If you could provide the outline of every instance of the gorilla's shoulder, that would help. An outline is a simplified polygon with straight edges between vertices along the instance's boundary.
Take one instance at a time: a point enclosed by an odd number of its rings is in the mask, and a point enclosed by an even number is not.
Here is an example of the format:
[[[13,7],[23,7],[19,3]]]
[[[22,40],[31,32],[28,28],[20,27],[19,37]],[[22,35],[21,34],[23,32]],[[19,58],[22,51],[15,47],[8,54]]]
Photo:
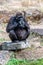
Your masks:
[[[17,18],[14,16],[10,17],[9,23],[10,22],[15,22],[13,21]]]

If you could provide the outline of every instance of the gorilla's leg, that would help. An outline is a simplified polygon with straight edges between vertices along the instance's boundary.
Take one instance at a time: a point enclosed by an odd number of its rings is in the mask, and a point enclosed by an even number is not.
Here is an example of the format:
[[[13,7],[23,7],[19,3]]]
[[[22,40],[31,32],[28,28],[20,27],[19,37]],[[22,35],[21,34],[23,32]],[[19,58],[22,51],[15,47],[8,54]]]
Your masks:
[[[14,42],[17,40],[17,37],[14,31],[15,30],[11,30],[9,34],[9,36],[13,43]]]

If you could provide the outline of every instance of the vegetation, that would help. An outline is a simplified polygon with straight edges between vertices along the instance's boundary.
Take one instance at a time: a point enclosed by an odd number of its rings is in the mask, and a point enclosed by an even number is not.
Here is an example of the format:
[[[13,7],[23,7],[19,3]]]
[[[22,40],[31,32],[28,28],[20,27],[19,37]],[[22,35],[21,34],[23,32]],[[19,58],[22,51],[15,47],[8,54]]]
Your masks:
[[[43,57],[42,59],[32,60],[20,60],[13,58],[11,58],[6,65],[43,65]]]

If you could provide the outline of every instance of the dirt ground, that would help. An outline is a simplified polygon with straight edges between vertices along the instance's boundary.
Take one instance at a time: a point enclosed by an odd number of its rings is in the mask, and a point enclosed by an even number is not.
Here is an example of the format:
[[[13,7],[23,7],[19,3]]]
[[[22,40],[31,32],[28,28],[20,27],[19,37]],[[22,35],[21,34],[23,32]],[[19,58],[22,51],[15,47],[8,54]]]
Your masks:
[[[40,36],[35,36],[35,34],[31,35],[33,34],[30,34],[29,39],[31,41],[29,41],[32,45],[31,44],[31,48],[23,49],[25,50],[15,51],[17,52],[13,51],[14,53],[12,56],[12,58],[14,54],[14,56],[15,58],[20,59],[25,59],[29,60],[34,59],[43,58],[43,46],[40,46]],[[7,41],[5,42],[10,41],[11,41],[8,35],[8,33],[6,33],[6,28],[7,24],[1,23],[0,26],[0,46],[3,42]],[[0,64],[3,65],[3,61],[4,63],[5,64],[10,58],[10,54],[13,52],[11,51],[12,52],[6,51],[8,52],[2,51],[4,52],[0,51]],[[43,42],[42,43],[43,45]]]
[[[37,42],[37,38],[39,40],[40,38],[39,36],[34,37],[34,35],[31,35],[29,36],[29,41],[31,39],[31,42],[30,43],[32,44],[33,43],[33,45],[35,45],[35,47],[31,46],[31,48],[27,48],[28,49],[20,50],[20,51],[16,51],[16,52],[14,52],[14,57],[18,59],[27,59],[28,60],[28,59],[38,59],[38,58],[43,58],[43,46],[39,46],[40,45],[40,41],[39,42]],[[8,33],[6,33],[6,26],[7,26],[7,24],[4,24],[2,23],[0,24],[0,44],[6,41],[7,42],[7,41],[12,41],[9,39]],[[5,55],[6,58],[7,58],[3,51],[3,53],[0,51],[1,57],[4,57],[2,55]],[[8,54],[7,55],[13,52],[8,52]],[[33,40],[35,40],[34,42]],[[39,43],[38,45],[37,43]],[[2,63],[4,62],[2,61]],[[36,45],[37,45],[37,46]],[[7,52],[6,52],[7,53]],[[0,59],[1,60],[1,59]],[[1,61],[0,61],[1,62]]]
[[[14,54],[12,54],[12,51],[10,52],[9,51],[0,51],[0,65],[5,65],[5,63],[9,60],[11,55],[12,55],[13,58],[13,55],[14,55],[15,58],[17,58],[17,59],[27,59],[28,60],[28,59],[31,60],[31,59],[38,59],[38,58],[43,58],[43,38],[40,38],[40,36],[35,36],[35,34],[32,35],[31,33],[29,37],[29,40],[31,40],[29,41],[31,45],[31,47],[23,50],[17,51],[15,52],[15,51],[13,51],[14,52]],[[10,11],[13,11],[14,12],[13,10],[15,9],[15,12],[16,10],[20,10],[21,11],[21,10],[28,10],[29,7],[28,7],[28,4],[26,5],[27,2],[26,2],[25,3],[23,2],[22,7],[20,3],[16,3],[16,4],[14,3],[14,0],[11,1],[11,0],[9,0],[9,1],[8,0],[4,0],[4,1],[0,0],[0,10],[2,10],[3,11],[4,10],[5,12],[7,11],[10,12]],[[4,23],[1,23],[1,22],[3,22],[3,17],[5,22],[7,21],[5,19],[9,19],[8,12],[6,16],[5,15],[3,16],[3,14],[2,15],[0,14],[1,16],[0,16],[0,46],[2,43],[6,41],[7,42],[7,41],[11,41],[8,35],[8,33],[6,33],[6,26],[8,25]],[[37,0],[33,2],[29,2],[30,3],[30,10],[32,8],[33,5],[33,9],[35,8],[36,9],[37,8],[38,9],[39,8],[39,10],[43,11],[43,1],[42,2],[40,0],[38,2],[36,2]],[[43,27],[43,19],[38,22],[41,24],[36,26],[36,25],[32,25],[31,29],[33,27],[34,28],[34,26],[40,28],[41,27],[42,28]],[[31,24],[33,23],[30,20]],[[20,6],[18,7],[18,5]],[[12,16],[11,14],[10,16]],[[42,43],[42,46],[41,43]],[[34,3],[32,4],[32,3]],[[23,4],[25,4],[23,5]],[[16,5],[14,6],[14,5]],[[15,7],[15,6],[17,6]],[[23,1],[23,0],[22,0]],[[24,0],[25,1],[25,0]],[[27,0],[28,1],[28,0]],[[7,1],[8,1],[8,2]],[[36,4],[37,3],[37,4]],[[16,7],[17,7],[17,8]],[[40,7],[40,8],[39,7]],[[0,11],[1,12],[1,11]],[[8,17],[8,18],[7,17]],[[40,22],[41,22],[41,23]],[[42,40],[42,41],[41,41]]]
[[[20,50],[15,52],[15,51],[12,52],[12,51],[0,51],[0,64],[3,65],[3,64],[5,65],[9,60],[11,56],[12,55],[12,57],[16,58],[16,59],[26,59],[26,60],[33,60],[33,59],[35,60],[40,58],[43,58],[43,47],[38,47],[38,48],[28,48],[28,49]],[[13,53],[13,54],[12,54]]]
[[[33,48],[35,49],[30,48],[26,49],[16,52],[14,52],[15,58],[20,59],[25,59],[29,60],[36,59],[43,58],[43,47],[38,47],[40,48]]]

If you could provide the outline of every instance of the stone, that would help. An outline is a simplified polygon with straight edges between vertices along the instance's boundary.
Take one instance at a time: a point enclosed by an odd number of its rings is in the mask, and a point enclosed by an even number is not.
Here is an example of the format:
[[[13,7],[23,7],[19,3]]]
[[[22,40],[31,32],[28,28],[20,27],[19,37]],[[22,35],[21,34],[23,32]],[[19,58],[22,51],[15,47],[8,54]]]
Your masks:
[[[7,65],[5,64],[9,61],[11,53],[10,55],[9,51],[0,51],[0,65]]]
[[[13,43],[11,42],[4,42],[2,45],[2,50],[17,50],[26,48],[30,47],[30,45],[27,40],[25,41],[21,41],[17,42],[19,41]]]
[[[33,32],[39,34],[39,35],[43,36],[43,28],[40,27],[40,29],[39,26],[34,29],[31,29],[31,32]],[[38,28],[39,28],[39,29]]]

